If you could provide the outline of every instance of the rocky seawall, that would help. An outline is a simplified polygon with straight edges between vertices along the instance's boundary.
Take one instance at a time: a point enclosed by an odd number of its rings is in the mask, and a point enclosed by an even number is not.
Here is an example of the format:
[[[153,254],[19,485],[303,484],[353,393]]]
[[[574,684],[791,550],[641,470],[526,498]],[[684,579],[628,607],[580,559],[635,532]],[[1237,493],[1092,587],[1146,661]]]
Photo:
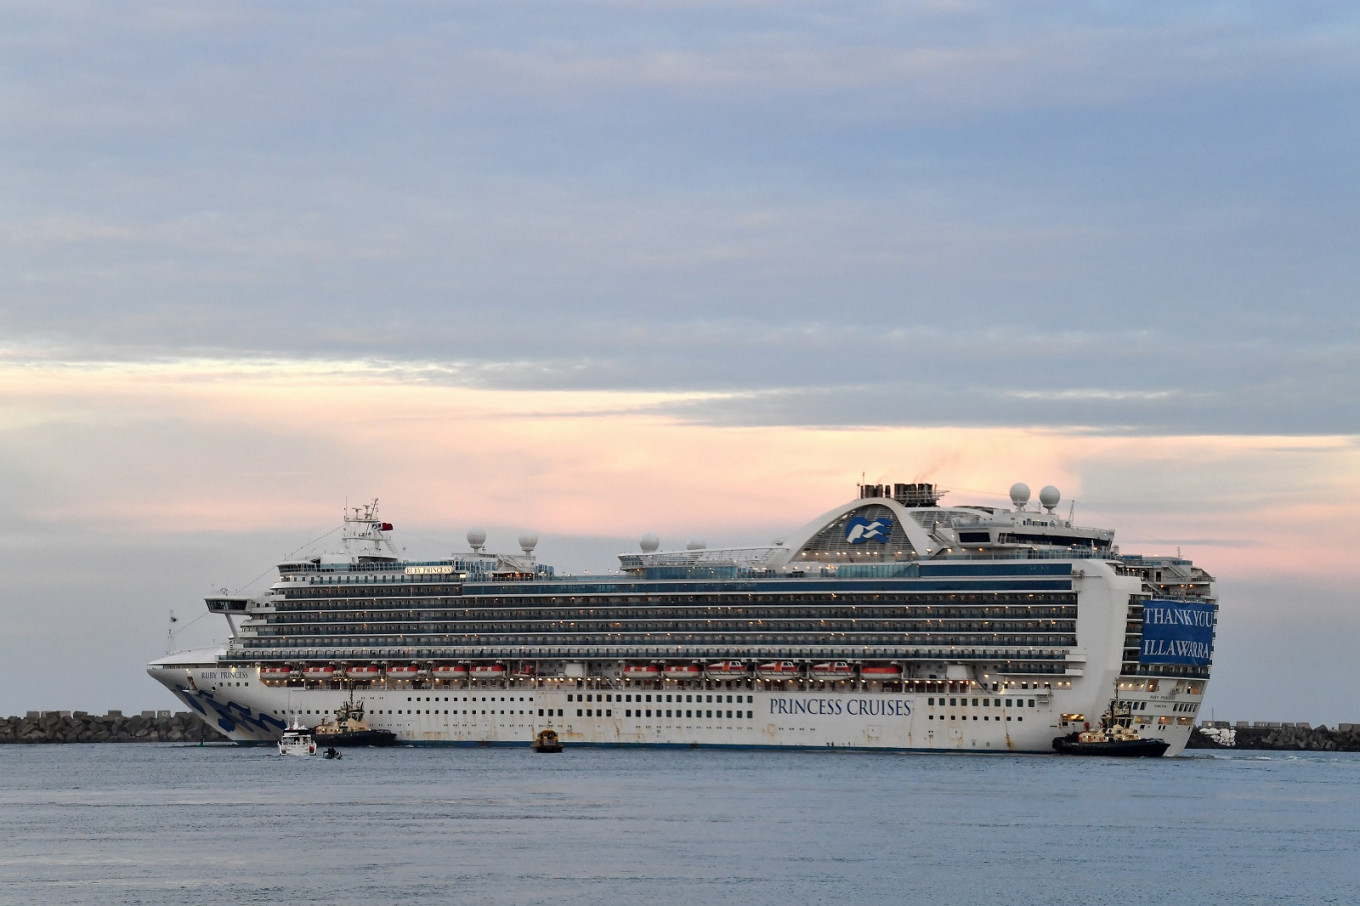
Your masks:
[[[144,711],[137,715],[126,716],[120,711],[111,711],[104,715],[94,715],[78,711],[47,711],[43,712],[29,712],[23,717],[0,718],[0,743],[23,744],[139,742],[227,742],[226,737],[207,725],[194,712]]]
[[[1324,726],[1314,727],[1300,723],[1256,723],[1238,722],[1234,724],[1221,721],[1202,724],[1191,735],[1187,749],[1224,749],[1247,750],[1360,752],[1360,724],[1341,723],[1334,730]]]

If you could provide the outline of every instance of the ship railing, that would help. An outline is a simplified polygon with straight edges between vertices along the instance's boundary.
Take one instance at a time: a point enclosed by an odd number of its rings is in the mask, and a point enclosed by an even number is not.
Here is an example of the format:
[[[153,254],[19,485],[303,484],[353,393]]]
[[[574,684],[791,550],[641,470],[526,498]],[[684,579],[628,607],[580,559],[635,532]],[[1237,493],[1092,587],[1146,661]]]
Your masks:
[[[683,647],[668,648],[621,646],[566,646],[539,648],[526,646],[377,649],[254,649],[232,650],[230,660],[235,662],[308,660],[313,661],[430,660],[539,660],[698,661],[721,659],[814,661],[819,660],[980,661],[1005,663],[1050,662],[1080,671],[1085,663],[1085,657],[1063,648],[913,647],[878,647],[821,645],[796,647],[746,646],[689,648]]]

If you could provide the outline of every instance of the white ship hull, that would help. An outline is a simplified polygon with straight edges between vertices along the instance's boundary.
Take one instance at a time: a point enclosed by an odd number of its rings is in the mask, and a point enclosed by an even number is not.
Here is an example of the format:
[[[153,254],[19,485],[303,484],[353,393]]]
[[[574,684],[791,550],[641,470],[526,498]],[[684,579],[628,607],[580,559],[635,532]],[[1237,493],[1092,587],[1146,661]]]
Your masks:
[[[637,688],[585,689],[547,680],[532,686],[510,684],[388,689],[370,687],[354,694],[363,701],[370,725],[396,733],[400,745],[528,745],[541,729],[554,729],[565,744],[712,747],[845,748],[929,752],[1052,753],[1052,740],[1095,720],[1109,702],[1109,693],[1078,684],[1063,690],[1019,689],[1006,694],[950,691],[942,681],[938,692],[887,692],[857,688],[756,689],[694,688],[667,690]],[[152,674],[228,738],[247,745],[277,740],[281,726],[297,719],[309,725],[320,723],[351,697],[349,688],[276,687],[262,683],[244,671],[229,672],[207,662],[153,668]],[[1133,707],[1144,724],[1142,736],[1166,740],[1171,756],[1184,750],[1203,691],[1202,683],[1192,695],[1180,684],[1169,684],[1164,695],[1131,689],[1119,699]],[[1126,677],[1126,686],[1146,685],[1146,678]],[[1079,715],[1081,719],[1064,721],[1064,715]]]

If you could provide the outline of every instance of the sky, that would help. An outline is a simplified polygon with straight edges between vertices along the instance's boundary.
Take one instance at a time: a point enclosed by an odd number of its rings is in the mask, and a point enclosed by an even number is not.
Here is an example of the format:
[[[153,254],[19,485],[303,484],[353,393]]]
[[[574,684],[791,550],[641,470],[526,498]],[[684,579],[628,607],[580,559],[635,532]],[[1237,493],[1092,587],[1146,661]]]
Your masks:
[[[1125,553],[1183,553],[1217,577],[1222,606],[1205,718],[1360,723],[1360,593],[1346,527],[1360,524],[1360,104],[1360,14],[1352,4],[872,3],[108,3],[15,1],[0,8],[0,484],[11,515],[0,528],[1,712],[176,708],[143,666],[166,650],[221,640],[226,626],[203,614],[202,597],[219,589],[261,591],[276,561],[337,527],[344,508],[375,498],[411,556],[445,555],[477,524],[504,550],[532,529],[540,558],[566,571],[606,571],[648,531],[670,544],[764,544],[856,494],[857,481],[931,481],[950,491],[945,502],[1003,505],[1012,482],[1058,486],[1077,523],[1113,528]]]

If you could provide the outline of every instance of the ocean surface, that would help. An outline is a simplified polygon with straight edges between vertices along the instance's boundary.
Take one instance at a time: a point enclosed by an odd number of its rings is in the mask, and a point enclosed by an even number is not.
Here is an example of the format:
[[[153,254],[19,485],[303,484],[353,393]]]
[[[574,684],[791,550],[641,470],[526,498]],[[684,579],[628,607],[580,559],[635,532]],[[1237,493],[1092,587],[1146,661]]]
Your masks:
[[[205,903],[524,904],[905,904],[1360,903],[1360,754],[1215,753],[1154,761],[993,756],[935,756],[840,752],[582,749],[542,756],[525,749],[402,748],[346,751],[342,760],[282,758],[269,749],[159,744],[0,746],[0,903],[197,904]]]

